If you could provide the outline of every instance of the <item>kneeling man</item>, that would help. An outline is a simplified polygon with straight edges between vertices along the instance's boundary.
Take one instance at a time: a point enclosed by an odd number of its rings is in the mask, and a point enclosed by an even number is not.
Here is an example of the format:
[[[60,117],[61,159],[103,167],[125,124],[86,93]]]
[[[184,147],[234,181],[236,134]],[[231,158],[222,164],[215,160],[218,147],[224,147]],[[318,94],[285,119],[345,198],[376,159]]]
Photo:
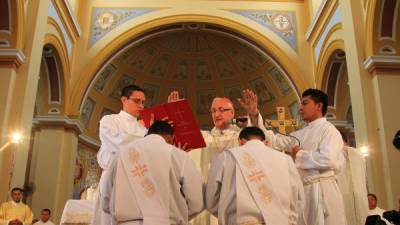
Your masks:
[[[203,184],[201,176],[190,156],[182,150],[177,148],[171,144],[173,140],[173,129],[166,121],[156,121],[149,129],[147,135],[143,138],[135,141],[128,145],[126,149],[121,149],[120,154],[116,157],[112,163],[112,171],[109,178],[113,183],[112,191],[103,197],[103,210],[111,213],[115,221],[113,222],[119,225],[155,225],[188,224],[188,220],[202,211],[204,207],[203,198]]]
[[[292,159],[288,156],[264,145],[265,136],[262,130],[256,127],[246,127],[239,133],[239,142],[240,146],[221,153],[212,165],[208,178],[206,190],[206,208],[219,219],[219,225],[256,224],[283,225],[293,225],[297,224],[299,218],[303,220],[304,198],[304,192],[302,183],[300,177]]]

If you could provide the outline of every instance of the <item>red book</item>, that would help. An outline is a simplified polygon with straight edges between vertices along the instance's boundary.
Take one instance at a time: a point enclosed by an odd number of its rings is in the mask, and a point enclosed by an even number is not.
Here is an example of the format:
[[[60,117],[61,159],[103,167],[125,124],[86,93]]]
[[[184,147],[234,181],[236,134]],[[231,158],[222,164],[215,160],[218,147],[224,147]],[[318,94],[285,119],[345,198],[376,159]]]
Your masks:
[[[161,120],[166,117],[173,122],[175,138],[176,143],[180,142],[182,144],[188,143],[187,149],[193,149],[205,147],[206,145],[202,135],[200,131],[200,128],[188,102],[189,101],[185,99],[174,102],[163,104],[152,106],[154,107],[147,108],[141,111],[141,117],[145,125],[148,129],[150,126],[151,114],[154,113],[154,121]]]

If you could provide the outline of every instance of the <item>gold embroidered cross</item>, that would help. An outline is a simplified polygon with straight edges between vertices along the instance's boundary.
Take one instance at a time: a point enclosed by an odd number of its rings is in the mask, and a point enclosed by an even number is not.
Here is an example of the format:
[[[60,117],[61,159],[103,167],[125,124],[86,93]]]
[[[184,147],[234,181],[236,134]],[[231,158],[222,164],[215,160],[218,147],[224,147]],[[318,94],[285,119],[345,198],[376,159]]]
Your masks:
[[[258,171],[252,171],[250,175],[248,175],[248,179],[252,182],[260,182],[263,177],[264,177],[264,173],[260,170]]]
[[[134,177],[139,176],[139,177],[143,177],[145,172],[147,172],[147,166],[145,165],[137,165],[139,166],[135,166],[135,169],[131,171],[131,172]]]

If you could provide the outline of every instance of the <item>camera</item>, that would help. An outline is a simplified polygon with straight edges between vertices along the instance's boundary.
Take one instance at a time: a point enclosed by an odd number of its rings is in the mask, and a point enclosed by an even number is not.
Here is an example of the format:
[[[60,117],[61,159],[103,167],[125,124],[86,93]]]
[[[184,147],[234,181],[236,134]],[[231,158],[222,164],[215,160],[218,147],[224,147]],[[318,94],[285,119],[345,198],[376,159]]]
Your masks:
[[[393,144],[399,151],[400,149],[400,129],[395,135],[395,136],[393,140]]]
[[[396,225],[400,225],[400,212],[393,210],[389,211],[387,211],[383,213],[383,217],[387,220]]]

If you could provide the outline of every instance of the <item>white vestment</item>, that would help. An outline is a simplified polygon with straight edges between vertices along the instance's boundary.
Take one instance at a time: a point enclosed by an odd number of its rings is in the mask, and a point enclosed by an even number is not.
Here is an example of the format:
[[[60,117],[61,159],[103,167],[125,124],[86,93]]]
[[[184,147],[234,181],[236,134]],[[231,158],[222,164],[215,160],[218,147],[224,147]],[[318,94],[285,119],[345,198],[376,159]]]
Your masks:
[[[300,150],[296,156],[295,164],[298,169],[304,185],[306,203],[305,218],[307,225],[346,225],[346,219],[342,196],[337,184],[335,177],[344,167],[345,163],[342,138],[339,132],[334,126],[324,118],[320,118],[311,122],[304,128],[290,134],[296,137],[300,140]],[[267,131],[267,139],[273,148],[284,151],[289,151],[298,143],[294,138],[285,136],[278,134],[275,135],[272,131]]]
[[[103,209],[111,214],[118,224],[130,225],[143,224],[157,225],[162,223],[150,222],[160,218],[151,218],[152,216],[157,217],[161,217],[165,223],[165,217],[169,224],[180,224],[184,225],[188,224],[188,220],[202,211],[204,207],[203,196],[203,180],[193,161],[188,154],[172,145],[166,143],[164,139],[159,135],[151,134],[142,139],[137,140],[121,149],[119,156],[115,157],[111,166],[111,172],[108,180],[114,184],[111,191],[102,196]]]
[[[354,148],[345,146],[346,166],[344,170],[338,175],[338,184],[341,191],[343,197],[348,225],[364,225],[368,214],[368,200],[367,195],[368,195],[366,183],[366,167],[364,157],[359,153]]]
[[[264,143],[258,140],[250,140],[245,145],[231,149],[220,154],[212,165],[209,175],[206,190],[206,206],[209,211],[217,216],[220,225],[254,224],[269,224],[296,225],[299,217],[298,215],[303,213],[304,207],[304,192],[302,182],[292,159],[283,153],[274,150],[264,145]],[[251,189],[251,184],[257,185],[255,189]],[[267,180],[267,185],[263,185],[263,180]]]
[[[101,142],[101,146],[99,151],[97,154],[97,159],[100,166],[103,170],[99,183],[99,194],[100,196],[111,188],[109,181],[105,180],[109,171],[108,167],[110,162],[118,151],[124,146],[127,145],[136,139],[143,138],[147,131],[147,129],[137,121],[137,118],[122,110],[121,110],[119,114],[115,114],[104,116],[100,121],[99,135]],[[96,203],[93,224],[100,225],[110,225],[112,222],[110,214],[104,212],[100,207],[102,198],[98,196]]]
[[[200,170],[204,180],[207,181],[208,173],[211,165],[218,155],[224,151],[235,147],[239,146],[238,138],[241,130],[237,125],[230,125],[228,128],[221,130],[215,127],[210,131],[201,131],[201,132],[206,144],[206,147],[190,151],[191,156]],[[206,211],[204,211],[193,220],[193,225],[218,225],[217,219]],[[258,116],[258,123],[259,127],[265,130],[261,113]],[[250,122],[248,126],[253,126]]]
[[[45,222],[44,222],[40,220],[39,221],[33,224],[34,225],[56,225],[54,223],[49,220]]]

